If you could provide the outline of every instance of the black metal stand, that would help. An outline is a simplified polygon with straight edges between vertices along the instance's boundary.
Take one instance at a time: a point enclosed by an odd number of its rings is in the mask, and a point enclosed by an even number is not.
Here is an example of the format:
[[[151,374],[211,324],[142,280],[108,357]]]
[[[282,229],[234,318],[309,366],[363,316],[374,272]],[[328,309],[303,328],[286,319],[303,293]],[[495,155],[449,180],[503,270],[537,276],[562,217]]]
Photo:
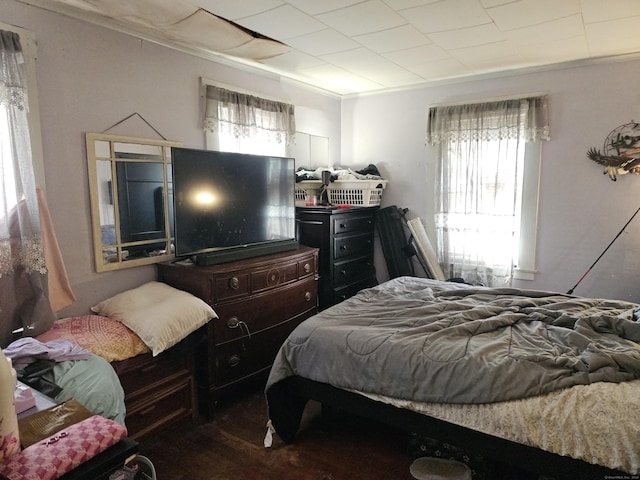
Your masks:
[[[613,244],[631,222],[638,213],[640,211],[640,207],[639,207],[613,239],[605,249],[598,257],[585,273],[581,276],[577,283],[566,293],[571,295],[575,289],[590,272],[597,263]]]

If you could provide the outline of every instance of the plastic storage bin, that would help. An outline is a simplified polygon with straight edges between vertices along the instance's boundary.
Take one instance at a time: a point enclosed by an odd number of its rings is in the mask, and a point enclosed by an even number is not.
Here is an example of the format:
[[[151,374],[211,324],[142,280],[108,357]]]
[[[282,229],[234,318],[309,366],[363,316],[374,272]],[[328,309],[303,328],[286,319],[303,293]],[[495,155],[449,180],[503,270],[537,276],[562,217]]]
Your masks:
[[[322,186],[322,181],[318,180],[304,180],[295,184],[295,198],[296,202],[302,202],[303,205],[307,196],[314,196],[319,197]]]
[[[328,185],[328,195],[330,204],[346,204],[356,206],[372,207],[380,205],[384,188],[386,187],[388,180],[338,180]]]

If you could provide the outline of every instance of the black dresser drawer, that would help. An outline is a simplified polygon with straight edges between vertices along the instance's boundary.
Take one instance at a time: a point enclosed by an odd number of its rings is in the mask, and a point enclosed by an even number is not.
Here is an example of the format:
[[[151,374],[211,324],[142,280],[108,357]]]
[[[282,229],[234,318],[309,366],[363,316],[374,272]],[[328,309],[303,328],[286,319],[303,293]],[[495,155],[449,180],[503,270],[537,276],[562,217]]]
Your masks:
[[[376,280],[369,277],[353,283],[334,289],[333,295],[334,297],[333,299],[334,303],[339,303],[354,295],[363,289],[372,287],[377,284]]]
[[[348,284],[362,277],[370,277],[374,275],[375,271],[371,255],[366,255],[361,257],[340,262],[335,262],[333,270],[333,285],[336,287],[340,287]]]
[[[372,255],[373,249],[373,238],[370,234],[366,234],[343,235],[335,236],[333,240],[334,244],[334,260],[337,260],[346,257],[359,254],[367,254]]]
[[[354,232],[372,234],[374,229],[374,225],[373,218],[368,215],[366,216],[343,217],[333,218],[333,231],[335,235],[346,233]]]
[[[374,262],[374,236],[376,207],[356,207],[340,209],[329,206],[319,206],[315,207],[296,207],[297,234],[299,243],[320,249],[318,259],[319,287],[319,309],[323,310],[355,294],[363,285],[370,286],[377,284]]]

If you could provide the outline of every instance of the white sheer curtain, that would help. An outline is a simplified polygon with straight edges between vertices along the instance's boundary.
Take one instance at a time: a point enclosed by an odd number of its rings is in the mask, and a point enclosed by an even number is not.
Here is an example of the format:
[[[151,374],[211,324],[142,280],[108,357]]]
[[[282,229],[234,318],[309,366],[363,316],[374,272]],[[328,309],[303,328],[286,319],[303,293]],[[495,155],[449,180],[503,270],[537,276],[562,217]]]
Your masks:
[[[217,150],[276,155],[283,156],[287,146],[295,142],[295,107],[289,104],[266,99],[242,93],[232,91],[209,84],[206,88],[206,95],[205,116],[203,126],[204,130],[210,133],[214,144],[208,147]]]
[[[22,326],[26,335],[35,335],[48,329],[55,318],[47,297],[47,270],[41,232],[37,193],[31,154],[31,147],[27,114],[28,103],[24,60],[19,37],[16,33],[0,30],[0,132],[0,220],[0,345],[4,346],[11,338],[11,330]]]
[[[547,96],[538,96],[481,103],[432,107],[429,111],[427,142],[436,146],[438,151],[435,222],[437,238],[438,260],[447,276],[463,278],[468,283],[492,286],[510,285],[514,266],[518,253],[522,181],[525,143],[549,139]]]

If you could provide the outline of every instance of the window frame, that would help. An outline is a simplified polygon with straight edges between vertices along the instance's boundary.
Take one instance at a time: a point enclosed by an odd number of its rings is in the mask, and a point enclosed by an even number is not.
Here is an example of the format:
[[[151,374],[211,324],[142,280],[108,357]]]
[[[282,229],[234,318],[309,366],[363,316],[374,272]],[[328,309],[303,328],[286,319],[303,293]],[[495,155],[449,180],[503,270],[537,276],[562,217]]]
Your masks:
[[[542,141],[538,140],[525,143],[525,152],[521,205],[521,217],[518,262],[514,269],[514,279],[533,281],[537,272],[536,265],[536,254],[540,185]]]

